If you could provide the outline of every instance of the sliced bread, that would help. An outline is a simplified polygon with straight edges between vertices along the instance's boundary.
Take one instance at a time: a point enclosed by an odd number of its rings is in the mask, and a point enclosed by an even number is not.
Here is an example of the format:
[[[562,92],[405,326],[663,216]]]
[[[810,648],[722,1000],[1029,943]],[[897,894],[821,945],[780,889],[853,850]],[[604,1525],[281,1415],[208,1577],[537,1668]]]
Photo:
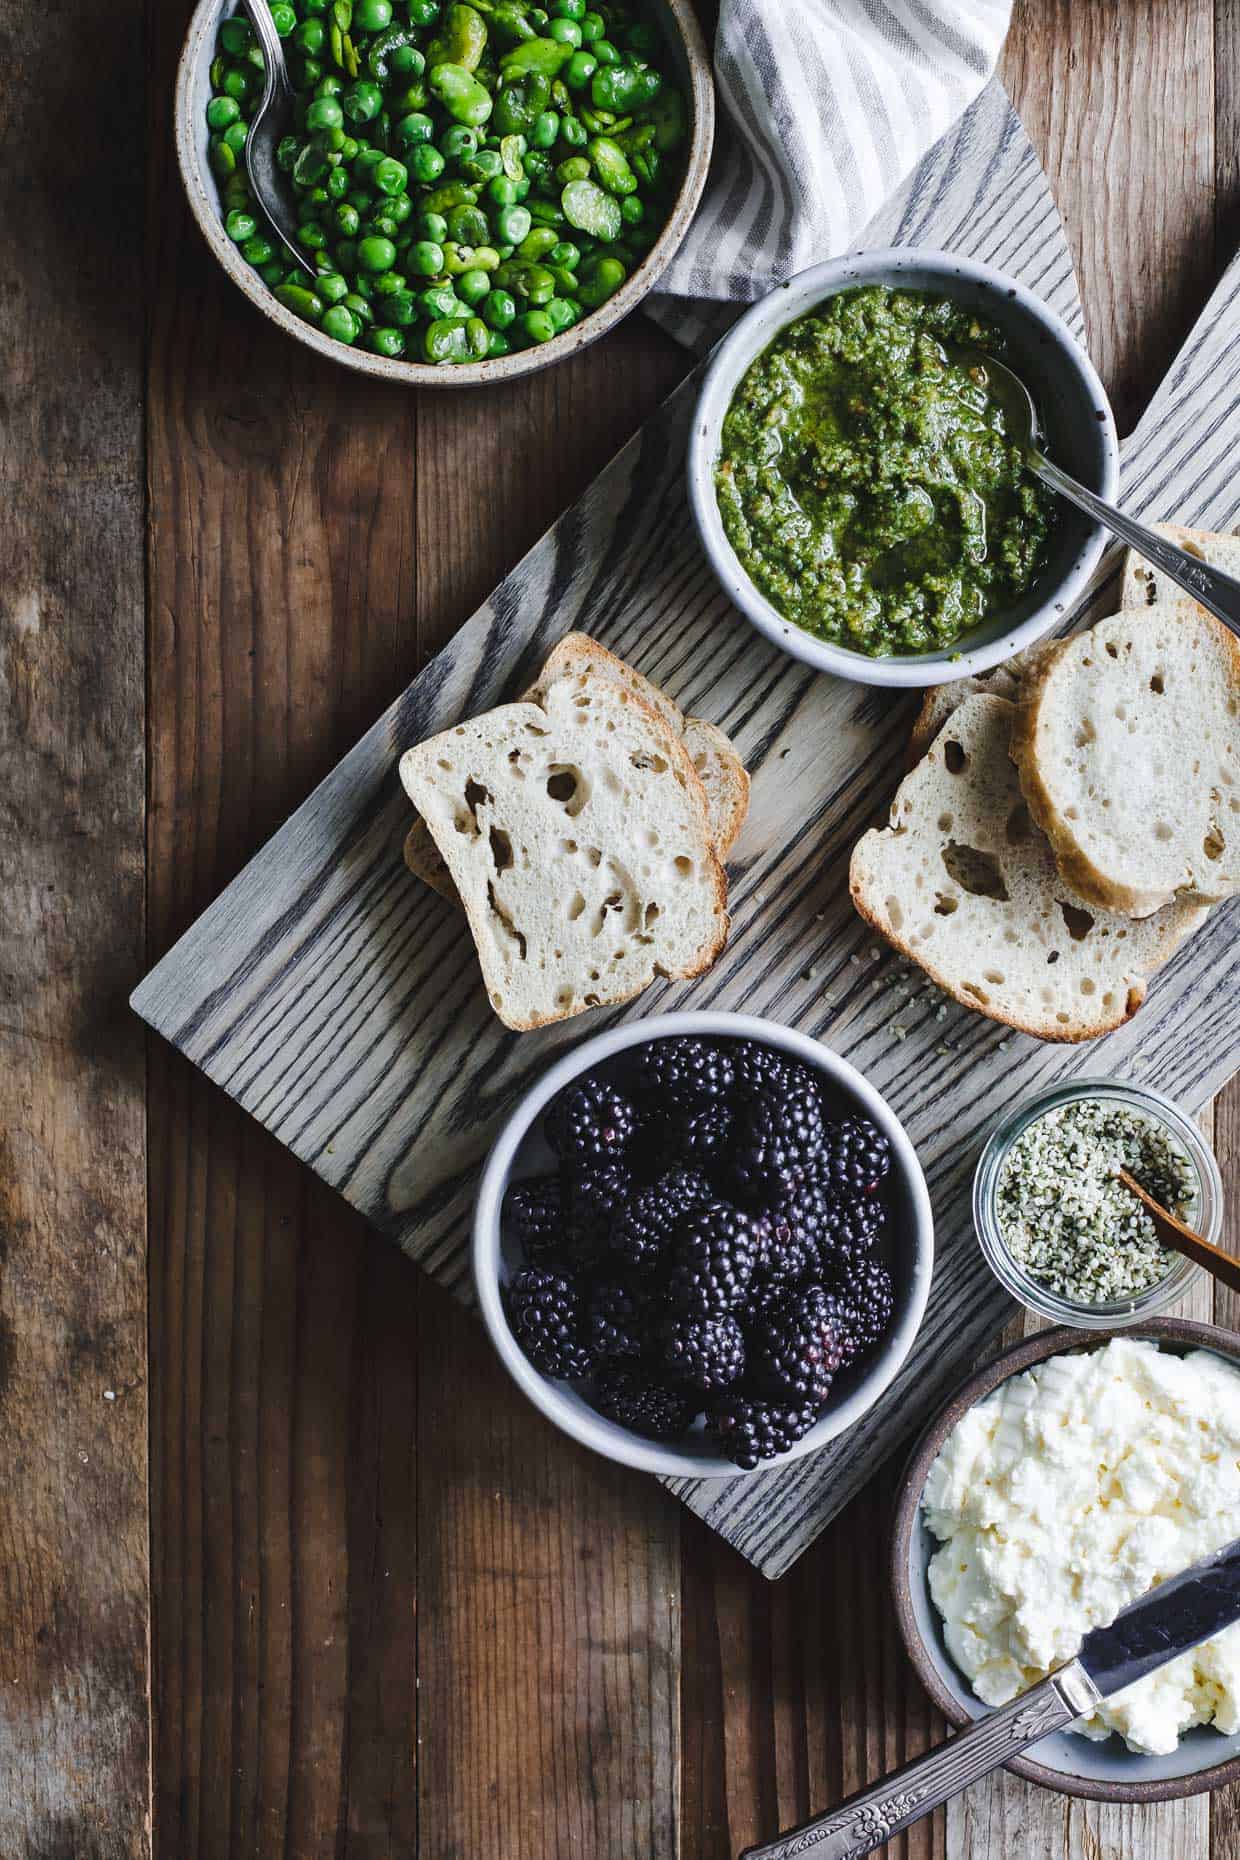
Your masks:
[[[748,773],[724,732],[702,720],[686,717],[659,687],[586,635],[571,632],[560,640],[549,655],[535,683],[522,696],[522,701],[540,702],[554,679],[575,673],[587,667],[644,700],[677,731],[681,732],[705,790],[719,859],[725,861],[747,815],[750,783]],[[410,871],[450,901],[459,904],[448,870],[423,822],[416,818],[404,842],[404,859]]]
[[[1197,530],[1169,523],[1157,523],[1149,526],[1157,533],[1208,564],[1240,579],[1240,535]],[[1126,553],[1121,582],[1121,608],[1128,609],[1162,604],[1187,598],[1181,588],[1131,547]]]
[[[1003,698],[976,694],[965,699],[895,796],[888,828],[867,832],[853,850],[850,872],[851,897],[861,915],[961,1003],[1038,1038],[1076,1042],[1103,1034],[1132,1016],[1145,994],[1145,982],[1206,913],[1191,905],[1177,904],[1142,923],[1089,907],[1064,884],[1048,842],[1030,820],[1008,750],[1016,708]]]
[[[1182,600],[1122,612],[1049,649],[1023,685],[1011,750],[1032,815],[1049,838],[1066,881],[1087,901],[1137,918],[1151,914],[1177,896],[1213,903],[1240,889],[1240,641],[1195,602]]]
[[[512,703],[454,727],[403,754],[400,779],[435,841],[468,918],[492,1006],[507,1026],[524,1031],[636,995],[656,976],[685,979],[708,969],[727,939],[726,880],[714,846],[704,792],[682,737],[655,708],[587,661],[580,670],[552,680],[539,703]]]
[[[1037,642],[989,671],[928,688],[923,698],[913,724],[908,747],[907,766],[912,767],[920,760],[944,724],[966,697],[977,695],[996,696],[1015,701],[1019,697],[1022,681],[1043,650],[1045,642]]]

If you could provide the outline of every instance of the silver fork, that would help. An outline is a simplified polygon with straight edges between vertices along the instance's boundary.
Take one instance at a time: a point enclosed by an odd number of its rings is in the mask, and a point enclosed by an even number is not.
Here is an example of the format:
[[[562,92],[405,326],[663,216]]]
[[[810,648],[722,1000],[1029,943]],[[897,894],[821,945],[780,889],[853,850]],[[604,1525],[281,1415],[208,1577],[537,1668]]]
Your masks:
[[[264,57],[264,82],[262,94],[249,128],[245,148],[246,169],[256,201],[270,225],[295,263],[313,279],[316,270],[296,241],[296,221],[289,203],[287,183],[275,157],[278,143],[289,131],[292,122],[293,92],[280,39],[267,0],[242,0],[242,6],[252,25]]]

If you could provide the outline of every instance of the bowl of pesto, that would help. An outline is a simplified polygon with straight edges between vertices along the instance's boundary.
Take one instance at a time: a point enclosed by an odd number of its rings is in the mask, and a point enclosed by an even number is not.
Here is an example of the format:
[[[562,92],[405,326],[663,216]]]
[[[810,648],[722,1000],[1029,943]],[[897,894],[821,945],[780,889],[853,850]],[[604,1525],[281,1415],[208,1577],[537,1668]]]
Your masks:
[[[1058,316],[1020,284],[984,264],[945,253],[901,248],[852,255],[808,269],[753,306],[718,347],[704,378],[688,448],[689,496],[706,552],[727,594],[765,637],[816,668],[868,684],[918,688],[986,670],[1053,629],[1084,591],[1106,545],[1101,528],[1055,496],[1029,472],[977,359],[990,354],[1017,370],[1033,392],[1046,426],[1048,453],[1101,495],[1113,499],[1118,489],[1118,442],[1109,401],[1089,360]]]

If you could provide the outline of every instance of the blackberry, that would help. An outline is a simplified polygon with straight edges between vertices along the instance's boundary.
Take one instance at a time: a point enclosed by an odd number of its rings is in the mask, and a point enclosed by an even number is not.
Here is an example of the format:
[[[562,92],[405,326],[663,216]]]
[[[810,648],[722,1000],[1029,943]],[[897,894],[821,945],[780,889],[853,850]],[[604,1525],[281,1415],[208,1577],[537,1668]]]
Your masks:
[[[838,1201],[846,1201],[872,1194],[889,1171],[891,1159],[890,1142],[869,1119],[854,1117],[827,1126],[815,1171],[816,1177]]]
[[[738,1118],[731,1150],[731,1179],[744,1200],[763,1203],[786,1201],[811,1176],[824,1147],[825,1123],[821,1102],[816,1090],[797,1088],[780,1097],[764,1093],[748,1103]]]
[[[659,1134],[658,1140],[660,1153],[667,1163],[700,1166],[716,1158],[726,1145],[732,1125],[731,1112],[725,1103],[715,1102],[693,1112],[673,1117]]]
[[[812,1071],[780,1050],[747,1040],[734,1043],[733,1066],[736,1093],[742,1100],[764,1095],[782,1097],[799,1090],[817,1091],[817,1077]]]
[[[823,1196],[827,1212],[817,1240],[819,1262],[824,1273],[835,1275],[846,1271],[873,1250],[886,1222],[886,1209],[880,1200],[872,1198],[845,1203],[835,1202],[821,1190],[817,1190]]]
[[[745,1358],[744,1336],[739,1323],[732,1315],[669,1320],[663,1327],[659,1337],[660,1361],[671,1379],[705,1393],[721,1390],[739,1379],[744,1370]]]
[[[620,1263],[633,1272],[648,1273],[660,1262],[682,1217],[693,1207],[710,1199],[711,1191],[705,1179],[694,1171],[675,1169],[662,1174],[655,1182],[633,1194],[618,1215],[610,1235],[610,1247]]]
[[[570,1260],[579,1266],[590,1266],[598,1262],[607,1247],[612,1226],[627,1201],[631,1187],[630,1175],[622,1162],[607,1162],[594,1167],[562,1173],[561,1184],[567,1241],[566,1251]]]
[[[642,1050],[637,1063],[636,1084],[638,1090],[655,1098],[663,1105],[685,1111],[696,1111],[708,1104],[725,1100],[731,1095],[734,1079],[732,1061],[727,1050],[700,1038],[689,1036],[654,1041]]]
[[[741,1304],[756,1267],[757,1247],[747,1215],[725,1202],[715,1201],[691,1210],[679,1223],[670,1251],[670,1268],[666,1284],[668,1301],[675,1311],[692,1316],[718,1315]]]
[[[681,1391],[649,1379],[649,1371],[644,1368],[613,1367],[602,1370],[596,1378],[591,1399],[597,1411],[626,1428],[657,1439],[674,1439],[688,1430],[700,1406]]]
[[[566,1239],[564,1211],[559,1180],[552,1176],[520,1182],[510,1189],[505,1200],[504,1214],[529,1266],[545,1267],[559,1262],[563,1257]]]
[[[835,1374],[845,1359],[852,1332],[841,1313],[839,1304],[818,1282],[792,1291],[783,1300],[771,1306],[753,1327],[750,1336],[750,1362],[754,1384],[778,1400],[823,1404]]]
[[[513,1332],[527,1357],[540,1371],[551,1377],[573,1379],[587,1375],[594,1364],[581,1335],[581,1311],[579,1295],[571,1281],[559,1274],[531,1268],[515,1276],[508,1290],[508,1309]]]
[[[820,1249],[823,1234],[834,1210],[829,1197],[814,1184],[803,1184],[786,1199],[765,1211],[762,1222],[770,1237],[767,1253],[761,1263],[770,1276],[790,1282],[810,1274],[817,1276],[820,1268]]]
[[[626,1096],[604,1079],[589,1075],[566,1086],[553,1101],[544,1118],[544,1133],[553,1151],[563,1162],[595,1165],[620,1157],[638,1128],[638,1114]]]
[[[585,1297],[585,1339],[594,1356],[601,1361],[641,1357],[645,1348],[646,1300],[620,1281],[600,1280],[588,1288]]]
[[[723,1455],[743,1469],[752,1470],[762,1462],[786,1452],[809,1431],[818,1417],[819,1407],[816,1403],[790,1404],[739,1397],[726,1397],[714,1406],[708,1417],[708,1433]]]
[[[889,1330],[894,1309],[894,1287],[890,1272],[880,1259],[864,1258],[854,1265],[840,1283],[836,1298],[840,1317],[852,1344],[850,1361],[873,1349]]]

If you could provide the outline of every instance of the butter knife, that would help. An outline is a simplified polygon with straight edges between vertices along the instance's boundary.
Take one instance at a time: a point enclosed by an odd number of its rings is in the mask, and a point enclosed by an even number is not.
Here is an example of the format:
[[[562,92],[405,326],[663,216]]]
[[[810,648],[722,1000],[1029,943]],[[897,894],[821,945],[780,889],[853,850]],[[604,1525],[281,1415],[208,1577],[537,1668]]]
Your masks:
[[[1100,1703],[1240,1619],[1240,1544],[1239,1540],[1154,1589],[1124,1610],[1109,1626],[1090,1631],[1075,1658],[1037,1686],[958,1733],[955,1737],[831,1810],[763,1844],[746,1849],[739,1860],[849,1860],[869,1852],[949,1798],[1046,1737],[1095,1710]]]

